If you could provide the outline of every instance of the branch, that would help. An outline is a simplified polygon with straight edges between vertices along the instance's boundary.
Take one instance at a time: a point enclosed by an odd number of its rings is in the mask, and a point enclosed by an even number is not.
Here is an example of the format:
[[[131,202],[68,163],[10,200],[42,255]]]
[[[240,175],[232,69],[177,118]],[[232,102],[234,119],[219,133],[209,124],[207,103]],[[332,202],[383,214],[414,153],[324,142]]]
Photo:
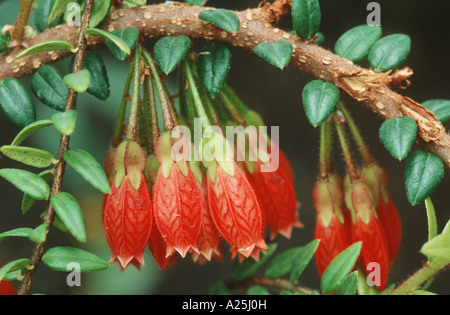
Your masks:
[[[43,221],[48,225],[47,230],[47,235],[44,241],[37,243],[34,248],[31,260],[31,264],[32,268],[25,275],[21,285],[18,291],[19,296],[28,294],[38,266],[41,261],[45,251],[45,247],[49,233],[55,217],[55,211],[49,201],[48,203],[46,213]],[[81,70],[84,56],[87,46],[87,42],[85,34],[85,30],[87,29],[92,8],[93,0],[87,0],[85,6],[82,17],[80,30],[76,47],[79,48],[74,60],[73,73],[75,73]],[[55,173],[51,190],[51,196],[60,193],[64,176],[66,163],[62,155],[69,149],[70,136],[63,135],[61,138],[58,156],[59,163],[55,166]],[[76,100],[77,94],[73,89],[69,88],[65,111],[76,109]]]
[[[417,142],[426,150],[439,156],[450,169],[450,136],[442,125],[430,111],[411,99],[401,95],[390,88],[407,78],[413,73],[408,68],[392,73],[379,73],[357,66],[350,61],[312,43],[301,41],[298,37],[273,26],[270,22],[276,22],[285,12],[288,1],[278,0],[270,5],[265,5],[260,8],[235,11],[241,21],[241,29],[236,33],[228,33],[211,24],[205,25],[198,17],[199,13],[207,8],[189,6],[182,3],[170,3],[146,6],[130,9],[113,10],[103,24],[102,28],[107,31],[129,27],[136,27],[144,37],[155,38],[170,35],[186,35],[193,39],[203,39],[223,42],[250,50],[260,43],[281,40],[289,41],[294,47],[291,65],[322,80],[334,83],[350,96],[366,105],[370,110],[386,119],[408,116],[414,119],[418,126],[418,135]],[[52,52],[33,55],[15,60],[18,50],[0,56],[0,80],[6,77],[21,77],[32,73],[43,64],[47,64],[65,57],[69,53]],[[29,46],[51,39],[63,39],[76,43],[76,28],[65,25],[61,25],[45,31],[29,42]],[[103,42],[104,38],[92,37],[88,41],[88,46],[93,47]]]

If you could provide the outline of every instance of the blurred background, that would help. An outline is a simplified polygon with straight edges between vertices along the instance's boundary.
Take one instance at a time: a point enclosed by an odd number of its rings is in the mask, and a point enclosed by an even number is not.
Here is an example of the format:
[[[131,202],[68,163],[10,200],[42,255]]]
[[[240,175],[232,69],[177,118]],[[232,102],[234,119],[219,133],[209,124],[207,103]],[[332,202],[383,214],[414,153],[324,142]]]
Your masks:
[[[232,47],[233,58],[228,83],[249,106],[260,113],[268,126],[280,126],[280,145],[289,158],[295,171],[297,197],[301,204],[299,216],[305,227],[294,231],[291,239],[280,238],[277,252],[296,246],[304,245],[312,240],[315,218],[311,194],[318,170],[318,131],[307,122],[301,102],[301,92],[304,85],[314,78],[290,66],[282,71],[270,65],[249,51]],[[437,0],[401,0],[389,1],[378,1],[382,9],[381,21],[384,35],[403,32],[412,38],[412,51],[405,64],[414,70],[410,89],[400,92],[419,102],[431,99],[450,99],[448,74],[450,69],[450,31],[448,21],[450,2]],[[145,255],[146,265],[139,271],[131,267],[121,273],[117,264],[105,271],[81,274],[81,287],[67,287],[66,282],[67,274],[50,270],[43,265],[39,267],[31,293],[60,294],[203,294],[215,282],[229,279],[232,264],[227,253],[223,263],[213,261],[201,267],[187,259],[181,260],[164,272],[160,272],[148,251]],[[378,137],[378,129],[383,120],[345,95],[343,99],[356,119],[374,157],[390,175],[390,192],[400,214],[404,230],[403,241],[397,261],[390,270],[389,283],[400,282],[423,265],[425,257],[418,252],[427,237],[426,213],[424,205],[411,206],[407,201],[403,181],[405,161],[400,162],[391,157],[381,144]],[[99,47],[107,67],[112,94],[108,101],[100,101],[86,93],[78,97],[78,117],[76,129],[71,141],[71,147],[87,150],[102,162],[110,140],[127,71],[127,64],[114,58],[108,50]],[[106,242],[101,221],[101,209],[102,195],[79,177],[69,165],[62,190],[71,192],[79,201],[84,211],[88,236],[87,243],[79,243],[71,236],[54,228],[47,246],[73,246],[88,250],[109,261],[110,252]],[[338,37],[352,27],[366,23],[368,1],[354,0],[321,0],[322,16],[321,32],[325,35],[324,47],[332,50]],[[25,216],[20,209],[22,194],[1,178],[0,183],[0,232],[20,227],[37,227],[41,222],[40,216],[46,204],[37,201]],[[450,218],[449,192],[450,180],[446,169],[446,177],[431,196],[437,212],[439,232]],[[4,263],[11,260],[30,256],[33,246],[27,239],[9,238],[0,242],[0,261]],[[25,143],[56,153],[60,137],[51,127],[40,131]],[[19,0],[5,0],[0,2],[0,25],[13,24],[19,8]],[[207,5],[238,10],[258,6],[260,0],[210,0]],[[9,144],[20,129],[0,114],[0,144]],[[428,290],[442,294],[450,294],[450,271],[440,273]],[[301,284],[315,289],[319,288],[319,276],[312,262],[300,278]],[[38,119],[47,119],[55,112],[36,101]],[[21,166],[5,157],[0,157],[0,168]],[[292,28],[289,14],[281,22],[279,27],[288,30]],[[62,60],[54,64],[64,73],[68,72],[68,61]],[[336,156],[336,166],[343,171],[340,154]],[[147,41],[148,49],[152,47],[155,41]],[[195,43],[201,48],[206,42],[199,41]],[[175,74],[167,79],[169,83],[175,79]],[[24,77],[23,82],[29,85],[29,79]]]

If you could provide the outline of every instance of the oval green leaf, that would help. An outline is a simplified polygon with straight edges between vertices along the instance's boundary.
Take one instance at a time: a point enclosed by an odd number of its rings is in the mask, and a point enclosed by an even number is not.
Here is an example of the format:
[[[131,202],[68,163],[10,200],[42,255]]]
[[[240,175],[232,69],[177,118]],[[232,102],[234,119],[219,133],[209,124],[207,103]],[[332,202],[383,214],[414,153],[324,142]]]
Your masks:
[[[303,247],[302,247],[299,254],[294,262],[290,275],[290,281],[293,283],[298,280],[298,279],[305,269],[313,257],[319,245],[320,241],[321,240],[314,240]]]
[[[227,45],[223,43],[214,43],[216,44],[211,44],[205,47],[198,57],[199,64],[198,66],[200,79],[206,91],[214,98],[221,90],[225,82],[231,66],[231,52]]]
[[[90,85],[91,79],[91,75],[89,71],[85,69],[84,69],[74,73],[70,73],[65,76],[64,75],[63,81],[66,85],[74,90],[79,93],[85,92],[89,87]]]
[[[87,36],[88,35],[104,37],[113,43],[121,50],[128,55],[132,52],[131,51],[129,47],[122,39],[115,35],[111,33],[95,28],[90,28],[86,29],[86,31]]]
[[[54,51],[69,52],[75,52],[76,50],[73,45],[73,44],[67,41],[61,40],[49,40],[51,41],[46,41],[35,45],[28,48],[19,53],[16,57],[16,59],[17,59],[33,54],[44,52]]]
[[[199,14],[199,18],[204,21],[213,24],[222,29],[228,32],[233,33],[238,32],[240,28],[240,21],[237,15],[233,12],[229,10],[223,9],[209,9],[203,11]]]
[[[249,295],[270,295],[270,294],[267,289],[260,285],[253,285],[247,290],[246,294]]]
[[[414,152],[408,157],[405,168],[405,185],[407,198],[412,205],[417,205],[426,199],[440,183],[444,175],[444,166],[442,160],[434,154],[419,150]]]
[[[417,125],[414,119],[407,116],[396,118],[392,118],[385,121],[381,126],[379,130],[379,137],[382,143],[386,149],[390,152],[392,156],[400,160],[406,157],[409,153],[416,138],[417,132]]]
[[[292,268],[298,257],[302,251],[302,247],[296,247],[287,250],[279,254],[272,259],[268,264],[266,270],[266,276],[270,278],[278,278],[290,272]]]
[[[73,271],[70,267],[70,263],[77,263],[80,267],[80,271],[85,272],[105,270],[109,267],[109,263],[95,255],[86,251],[80,249],[69,247],[53,247],[46,251],[44,255],[42,260],[45,265],[50,268],[55,270],[62,271]]]
[[[44,224],[46,223],[40,225],[31,231],[28,237],[30,240],[30,241],[39,243],[44,241],[46,238],[48,232],[47,227],[48,229],[48,224]]]
[[[29,195],[25,193],[22,199],[21,207],[22,213],[26,213],[31,207],[34,203],[35,199]],[[52,178],[54,174],[54,170],[50,169],[51,170],[45,170],[39,173],[38,176],[39,176],[47,182]]]
[[[70,166],[71,166],[87,181],[93,186],[105,194],[110,193],[110,186],[104,170],[94,157],[86,151],[78,149],[72,149],[64,153],[64,158]]]
[[[82,242],[86,242],[86,231],[84,223],[84,219],[82,211],[76,199],[70,194],[66,192],[61,192],[54,195],[50,198],[51,204],[58,216],[70,232],[78,241]]]
[[[393,34],[382,38],[375,43],[370,50],[368,55],[368,59],[371,66],[377,72],[385,72],[389,70],[394,70],[400,66],[406,59],[409,54],[411,47],[411,40],[409,36],[402,34]]]
[[[450,100],[438,99],[434,99],[436,100],[429,100],[425,102],[422,103],[422,105],[433,112],[437,119],[443,123],[450,119]]]
[[[50,126],[53,124],[51,120],[40,120],[30,124],[21,130],[14,139],[11,144],[12,145],[17,146],[19,145],[35,132],[39,130],[48,126]]]
[[[18,80],[14,78],[5,78],[0,83],[0,106],[5,115],[15,124],[23,128],[36,121],[36,113],[33,101],[31,95],[25,86]]]
[[[14,160],[27,165],[39,168],[44,168],[49,166],[56,161],[53,154],[47,151],[31,147],[17,146],[5,145],[0,147],[0,151],[6,156]]]
[[[71,135],[73,132],[75,128],[77,116],[77,111],[75,110],[71,110],[61,113],[57,113],[52,116],[51,119],[56,129],[62,134],[67,135]]]
[[[29,236],[33,230],[32,228],[19,228],[15,229],[1,233],[0,234],[0,241],[7,237],[29,237]]]
[[[302,39],[310,39],[316,35],[320,27],[321,19],[321,12],[320,5],[318,0],[292,0],[292,8],[291,10],[294,29],[298,36]]]
[[[6,264],[1,268],[0,269],[0,280],[1,282],[4,278],[6,274],[28,267],[30,264],[30,259],[24,258],[20,259],[18,259],[13,261]]]
[[[180,63],[186,56],[189,51],[191,47],[191,42],[190,38],[184,35],[174,37],[172,36],[167,36],[160,39],[154,46],[154,56],[157,63],[160,68],[164,73],[168,74],[172,72]]]
[[[355,271],[351,273],[340,282],[336,290],[336,295],[355,295],[356,293],[358,282],[358,271]]]
[[[63,77],[59,70],[52,66],[48,65],[44,65],[37,70],[33,75],[31,79],[31,86],[34,93],[41,102],[45,105],[51,108],[61,111],[65,109],[68,92],[67,86],[63,83]]]
[[[254,261],[249,259],[245,260],[241,263],[237,263],[232,267],[231,274],[232,278],[237,281],[240,281],[250,276],[260,268],[272,255],[275,251],[277,247],[277,243],[268,244],[269,249],[265,253],[261,255],[260,259],[258,261]]]
[[[421,252],[428,257],[429,260],[437,259],[441,260],[446,263],[450,263],[450,233],[443,233],[445,234],[440,234],[436,236],[424,244],[421,249]]]
[[[292,45],[288,42],[283,40],[279,40],[271,43],[261,43],[254,47],[254,53],[268,62],[272,65],[277,67],[283,69],[288,65],[293,53],[293,49]]]
[[[130,51],[134,48],[139,37],[139,31],[135,28],[131,27],[129,28],[121,29],[117,29],[109,33],[117,38],[118,38],[126,44]],[[114,56],[120,60],[125,60],[129,54],[120,48],[114,41],[107,37],[106,42],[107,46]]]
[[[54,3],[50,12],[47,23],[51,24],[59,18],[62,17],[66,10],[68,4],[74,0],[62,0],[50,1],[46,1],[44,0],[46,2],[50,2]],[[43,0],[38,0],[41,2]]]
[[[89,28],[93,28],[100,24],[106,17],[107,16],[112,5],[112,0],[94,0],[94,1],[89,22]]]
[[[360,25],[349,30],[342,35],[337,41],[334,49],[336,54],[344,58],[346,58],[354,62],[358,62],[365,58],[368,54],[371,47],[381,38],[382,32],[381,27],[373,25]]]
[[[40,176],[25,170],[15,169],[5,169],[0,169],[0,176],[7,180],[17,188],[23,192],[38,200],[47,200],[50,195],[50,188],[46,181],[40,177]]]
[[[340,99],[340,93],[338,88],[334,84],[317,80],[315,80],[308,83],[304,88],[302,94],[302,100],[304,109],[309,122],[314,126],[319,126],[326,120],[335,109]]]
[[[49,18],[53,8],[56,2],[56,0],[38,0],[37,3],[35,10],[35,16],[34,14],[36,28],[41,32],[50,27],[56,26],[60,21],[61,23],[61,19],[56,19],[49,23]]]
[[[323,274],[321,280],[321,290],[323,294],[328,294],[335,290],[341,281],[350,273],[354,266],[359,256],[361,249],[362,242],[356,242],[343,251],[335,257],[326,269]]]

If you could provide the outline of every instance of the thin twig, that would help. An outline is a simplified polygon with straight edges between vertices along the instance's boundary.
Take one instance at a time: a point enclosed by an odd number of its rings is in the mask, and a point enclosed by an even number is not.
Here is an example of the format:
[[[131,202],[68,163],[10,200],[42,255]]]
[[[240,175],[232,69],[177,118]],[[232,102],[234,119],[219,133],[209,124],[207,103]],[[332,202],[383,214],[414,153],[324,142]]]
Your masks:
[[[47,225],[47,235],[44,241],[35,244],[31,260],[31,270],[27,271],[18,292],[19,295],[24,295],[28,294],[38,266],[41,261],[45,251],[45,247],[55,216],[55,212],[50,202],[48,202],[46,213],[44,217],[44,221]],[[78,43],[77,42],[78,51],[75,56],[73,68],[73,73],[79,72],[82,68],[84,55],[87,48],[87,43],[85,35],[85,31],[88,27],[93,0],[87,0],[84,9],[82,17]],[[60,192],[64,176],[66,163],[63,157],[64,153],[69,149],[70,136],[64,135],[61,137],[58,158],[59,162],[55,168],[55,173],[51,190],[51,196],[52,196]],[[66,111],[76,109],[76,100],[77,94],[73,89],[69,88],[66,104]]]

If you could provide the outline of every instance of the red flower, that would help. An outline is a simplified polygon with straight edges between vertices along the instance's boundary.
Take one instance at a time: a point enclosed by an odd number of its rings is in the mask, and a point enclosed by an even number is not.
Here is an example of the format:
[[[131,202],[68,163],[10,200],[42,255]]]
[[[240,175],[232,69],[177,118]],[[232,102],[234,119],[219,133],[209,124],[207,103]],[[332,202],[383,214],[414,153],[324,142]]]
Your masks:
[[[174,264],[178,257],[178,255],[172,255],[166,258],[167,246],[164,239],[158,229],[154,219],[152,230],[147,244],[150,251],[154,259],[158,265],[161,270],[165,270],[167,266]]]
[[[4,280],[0,280],[0,295],[16,295],[16,292],[11,282],[9,281]],[[0,268],[2,268],[2,266],[0,263]]]
[[[172,255],[176,250],[183,258],[190,249],[198,253],[197,243],[197,239],[200,232],[202,220],[202,198],[200,189],[197,184],[195,177],[186,161],[182,159],[176,162],[172,156],[172,141],[170,132],[166,132],[159,137],[156,152],[160,166],[155,184],[153,189],[154,203],[154,211],[156,223],[160,232],[164,239],[167,246],[166,257]],[[188,142],[183,136],[179,141]]]
[[[114,156],[114,179],[111,185],[111,191],[104,202],[103,211],[103,222],[107,240],[112,252],[112,256],[111,261],[119,261],[121,269],[125,269],[130,263],[139,269],[140,264],[144,264],[143,256],[143,252],[150,234],[152,226],[152,203],[143,172],[145,165],[145,157],[144,153],[138,144],[133,141],[126,140],[117,147]]]

